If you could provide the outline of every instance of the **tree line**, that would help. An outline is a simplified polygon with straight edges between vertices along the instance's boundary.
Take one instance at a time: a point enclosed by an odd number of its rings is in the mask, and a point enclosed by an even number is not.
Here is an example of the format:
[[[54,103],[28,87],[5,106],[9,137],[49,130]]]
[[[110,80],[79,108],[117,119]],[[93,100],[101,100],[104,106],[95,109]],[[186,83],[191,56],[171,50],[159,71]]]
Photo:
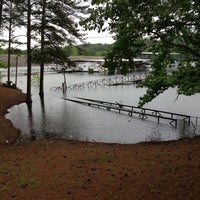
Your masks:
[[[99,43],[95,44],[86,43],[86,44],[77,45],[65,46],[62,48],[61,49],[69,56],[100,56],[105,57],[107,54],[112,48],[112,44],[103,44]],[[26,55],[27,52],[28,51],[17,48],[11,48],[10,52],[11,54],[20,55]],[[6,54],[8,53],[8,49],[6,48],[0,48],[0,54]],[[39,51],[39,49],[35,49],[32,51]]]

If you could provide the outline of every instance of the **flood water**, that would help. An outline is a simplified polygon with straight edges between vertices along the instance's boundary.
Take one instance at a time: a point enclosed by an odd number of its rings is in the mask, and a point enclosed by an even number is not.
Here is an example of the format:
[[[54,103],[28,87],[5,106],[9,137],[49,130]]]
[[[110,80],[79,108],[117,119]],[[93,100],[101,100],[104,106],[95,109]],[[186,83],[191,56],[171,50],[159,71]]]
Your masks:
[[[60,138],[87,141],[91,141],[111,143],[136,143],[144,141],[160,141],[175,140],[184,137],[190,137],[194,135],[193,127],[183,130],[182,125],[179,124],[177,130],[169,125],[169,121],[161,121],[159,125],[154,119],[141,120],[137,115],[131,117],[125,114],[119,114],[115,112],[95,108],[63,100],[62,97],[74,98],[75,97],[81,97],[113,102],[117,101],[126,104],[137,106],[140,96],[145,93],[145,89],[138,89],[135,85],[113,86],[100,87],[81,90],[70,91],[64,96],[61,91],[50,90],[52,87],[61,86],[64,79],[62,74],[47,74],[45,77],[45,97],[44,102],[41,102],[38,94],[39,90],[38,85],[32,85],[33,100],[32,109],[29,109],[25,103],[12,107],[6,117],[11,120],[15,127],[20,129],[22,133],[18,141],[49,138]],[[153,101],[145,106],[145,107],[195,116],[200,116],[200,107],[198,106],[200,101],[200,95],[198,94],[191,97],[179,96],[178,100],[176,100],[177,95],[174,89],[170,89],[159,96]],[[87,81],[105,78],[105,76],[100,74],[75,73],[71,74],[66,74],[67,83],[68,85]],[[18,77],[18,86],[26,93],[26,76]],[[194,134],[199,134],[198,129]]]

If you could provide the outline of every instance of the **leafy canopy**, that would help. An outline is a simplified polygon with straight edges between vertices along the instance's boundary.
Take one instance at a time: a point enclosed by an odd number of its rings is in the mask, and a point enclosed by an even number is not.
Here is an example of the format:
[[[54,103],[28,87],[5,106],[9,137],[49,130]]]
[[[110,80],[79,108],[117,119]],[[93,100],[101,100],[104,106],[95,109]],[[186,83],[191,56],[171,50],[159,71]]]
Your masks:
[[[66,44],[70,45],[75,44],[77,40],[82,40],[82,35],[79,30],[77,21],[79,20],[86,11],[86,7],[81,5],[79,1],[73,0],[69,1],[57,0],[38,0],[37,4],[32,6],[32,15],[34,19],[32,22],[32,33],[35,37],[34,38],[37,43],[36,50],[39,46],[41,50],[40,54],[36,52],[33,56],[35,60],[46,63],[49,62],[53,62],[58,64],[62,64],[66,61],[68,56],[62,49]]]
[[[146,87],[147,89],[146,93],[140,100],[139,105],[142,106],[150,101],[170,87],[176,87],[178,94],[191,95],[200,92],[200,47],[200,5],[198,0],[112,0],[92,0],[92,6],[90,10],[90,16],[81,23],[88,29],[97,29],[100,31],[109,30],[110,32],[115,34],[115,39],[116,41],[110,53],[107,57],[106,62],[114,72],[116,67],[121,67],[122,72],[126,69],[127,65],[122,65],[122,60],[125,59],[129,61],[129,67],[133,66],[132,59],[140,54],[143,50],[147,48],[147,43],[143,40],[148,39],[153,44],[149,50],[154,53],[154,58],[152,62],[152,70],[146,80],[140,84],[140,87]],[[179,65],[178,69],[169,74],[166,69],[175,59],[169,54],[173,52],[179,53],[183,56],[179,61]],[[107,21],[107,26],[105,21]]]

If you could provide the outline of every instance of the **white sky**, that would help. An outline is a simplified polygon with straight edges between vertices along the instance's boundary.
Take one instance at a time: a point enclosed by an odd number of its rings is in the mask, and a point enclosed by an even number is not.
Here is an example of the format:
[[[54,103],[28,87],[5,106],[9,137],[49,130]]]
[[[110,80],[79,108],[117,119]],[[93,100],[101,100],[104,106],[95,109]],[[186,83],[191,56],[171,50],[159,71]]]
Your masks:
[[[103,32],[99,33],[96,31],[88,31],[86,42],[89,43],[93,44],[97,43],[108,44],[114,43],[114,41],[112,37],[109,33],[110,32]]]
[[[85,42],[88,43],[95,44],[99,43],[106,44],[110,44],[114,43],[114,41],[112,37],[109,33],[109,32],[105,31],[107,32],[103,32],[97,33],[99,32],[94,30],[92,31],[86,31],[85,34],[86,34],[85,37]],[[17,31],[17,35],[21,35],[20,40],[19,37],[18,38],[19,40],[26,42],[26,30],[25,30],[22,29]],[[8,39],[8,33],[5,33],[3,37],[2,34],[0,37],[6,39]],[[26,49],[26,45],[21,46],[21,45],[16,48],[25,49]],[[13,45],[11,46],[15,47],[17,46]],[[78,45],[81,43],[77,42]]]
[[[88,43],[94,44],[99,43],[106,44],[110,44],[114,43],[114,41],[112,37],[109,33],[108,31],[97,33],[99,32],[95,30],[89,31],[84,31],[82,27],[79,28],[82,29],[83,33],[85,33],[85,42]],[[18,33],[15,35],[25,35],[17,38],[22,41],[26,42],[26,30],[23,28],[16,31]],[[8,37],[8,33],[5,33],[4,36],[0,35],[1,38],[7,39]],[[17,48],[25,49],[26,47],[26,45],[22,46],[18,46]],[[83,1],[83,4],[87,4],[91,1],[88,0],[87,2]],[[80,42],[77,42],[77,44],[80,44]]]

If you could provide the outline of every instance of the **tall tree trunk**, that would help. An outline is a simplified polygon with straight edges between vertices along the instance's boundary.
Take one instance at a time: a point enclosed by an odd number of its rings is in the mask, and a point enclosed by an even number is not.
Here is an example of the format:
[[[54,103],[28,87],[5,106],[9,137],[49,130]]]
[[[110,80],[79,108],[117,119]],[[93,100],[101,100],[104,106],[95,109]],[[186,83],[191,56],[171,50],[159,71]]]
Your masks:
[[[31,62],[32,58],[31,53],[31,0],[27,0],[27,91],[26,102],[29,104],[31,104],[32,100],[31,95]]]
[[[0,0],[0,30],[1,32],[2,21],[3,7],[3,5],[4,1],[2,0]]]
[[[15,67],[16,67],[15,80],[15,87],[17,87],[17,83],[18,73],[18,60],[19,56],[17,54],[16,58]]]
[[[46,19],[46,0],[43,0],[42,18],[41,33],[41,56],[40,71],[40,89],[39,94],[42,99],[44,96],[44,58],[45,54],[44,56],[45,42],[45,35],[44,37],[45,33]]]
[[[12,16],[13,18],[12,13],[12,0],[10,1],[9,12],[9,26],[8,30],[9,34],[8,43],[8,58],[7,65],[8,69],[7,78],[7,85],[10,86],[11,86],[10,76],[10,72],[11,58],[11,48],[12,32]]]

